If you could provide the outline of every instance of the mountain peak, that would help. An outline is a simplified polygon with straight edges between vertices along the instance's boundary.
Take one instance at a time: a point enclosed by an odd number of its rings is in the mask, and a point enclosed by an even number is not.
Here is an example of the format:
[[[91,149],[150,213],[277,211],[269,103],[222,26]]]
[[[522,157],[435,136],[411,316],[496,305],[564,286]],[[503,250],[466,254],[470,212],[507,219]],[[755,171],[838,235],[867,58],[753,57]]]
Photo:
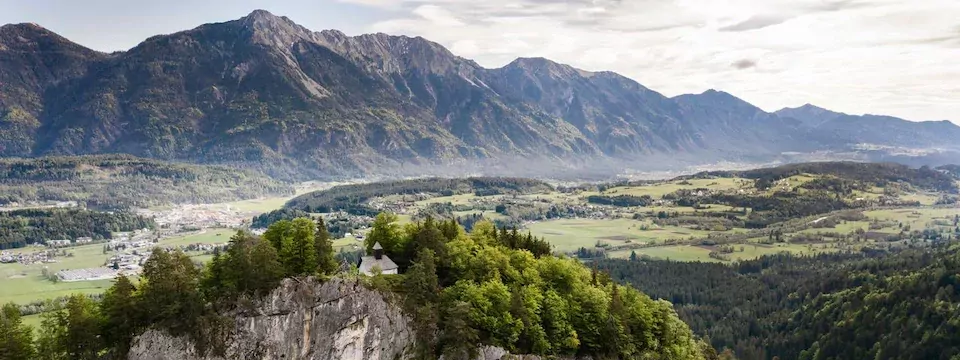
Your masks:
[[[36,23],[30,22],[24,23],[15,23],[7,24],[0,26],[0,31],[6,30],[19,29],[25,29],[44,30],[49,31],[40,25]]]
[[[575,68],[569,65],[558,63],[542,57],[519,57],[504,67],[504,69],[520,69],[526,72],[530,72],[538,74],[549,74],[555,76],[570,76],[575,75],[583,77],[589,77],[595,74],[593,73]]]
[[[713,89],[708,89],[700,94],[694,95],[681,95],[676,98],[681,99],[699,98],[699,101],[707,100],[707,103],[727,105],[748,106],[752,108],[756,108],[753,105],[727,92]]]
[[[63,37],[58,34],[35,23],[19,23],[0,26],[0,50],[13,50],[21,52],[40,52],[63,53],[69,52],[81,56],[98,56],[100,53],[77,44]]]
[[[0,41],[5,37],[13,36],[17,36],[18,40],[22,42],[25,41],[32,41],[35,37],[50,36],[54,36],[60,39],[59,35],[35,23],[18,23],[14,24],[7,24],[0,27]]]
[[[792,118],[800,121],[809,126],[818,126],[832,119],[845,115],[845,114],[836,112],[807,103],[799,107],[793,108],[784,108],[773,113],[782,118]]]
[[[709,89],[699,94],[703,96],[724,97],[734,97],[734,96],[724,91],[713,89]]]
[[[249,14],[241,19],[244,23],[251,24],[275,23],[280,22],[286,22],[290,20],[285,17],[277,16],[266,10],[258,9],[253,11]]]
[[[299,40],[313,37],[312,32],[305,28],[297,24],[285,16],[277,16],[265,10],[258,10],[253,11],[248,15],[238,20],[242,26],[250,31],[252,41],[260,44],[278,47],[287,47]]]
[[[822,108],[814,105],[810,103],[807,103],[798,108],[808,110],[827,110],[824,108]]]
[[[801,106],[793,108],[787,107],[777,111],[775,113],[782,115],[797,117],[798,115],[802,114],[805,116],[826,115],[831,114],[837,115],[841,115],[842,113],[835,112],[809,103],[807,103]]]

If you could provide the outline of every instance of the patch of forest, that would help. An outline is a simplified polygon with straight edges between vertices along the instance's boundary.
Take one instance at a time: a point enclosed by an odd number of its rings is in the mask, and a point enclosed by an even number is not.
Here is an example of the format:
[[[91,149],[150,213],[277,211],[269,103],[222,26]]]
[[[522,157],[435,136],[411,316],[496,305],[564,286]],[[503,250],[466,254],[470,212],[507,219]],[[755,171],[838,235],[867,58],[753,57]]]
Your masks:
[[[615,196],[601,195],[592,195],[587,197],[587,202],[592,204],[605,205],[609,205],[621,207],[634,207],[638,206],[643,207],[653,204],[654,200],[651,196],[647,195],[640,196],[630,195],[619,195]]]
[[[905,182],[921,189],[952,193],[958,193],[958,188],[954,176],[956,167],[950,166],[943,166],[939,168],[932,168],[925,166],[918,168],[912,168],[905,165],[892,163],[832,162],[813,162],[807,163],[790,164],[777,167],[739,171],[718,171],[704,172],[679,178],[732,177],[741,177],[756,180],[756,188],[766,190],[779,180],[802,174],[828,175],[858,182],[884,187],[889,183],[898,182]]]
[[[750,210],[744,222],[744,228],[764,228],[772,224],[778,223],[795,218],[828,213],[834,211],[858,207],[846,201],[832,193],[824,191],[792,192],[779,191],[771,195],[717,194],[712,194],[706,197],[694,200],[707,203],[727,205],[738,208],[749,208]]]
[[[89,156],[66,156],[20,159],[0,159],[0,206],[16,203],[63,201],[75,201],[89,208],[106,209],[119,209],[183,203],[215,203],[277,195],[287,195],[295,193],[292,186],[258,173],[219,166],[176,163],[140,158],[128,155],[93,155]]]
[[[653,297],[671,301],[680,316],[697,334],[709,339],[713,347],[732,349],[740,360],[799,359],[955,359],[960,353],[960,321],[960,255],[960,245],[949,248],[940,247],[934,250],[907,250],[895,253],[824,254],[812,257],[773,255],[729,265],[695,262],[652,261],[633,256],[631,260],[602,260],[595,263],[599,269],[608,271],[614,280],[632,285]]]
[[[132,213],[122,211],[116,212],[102,212],[83,209],[22,209],[24,210],[0,211],[0,249],[7,249],[23,247],[32,244],[44,244],[48,240],[71,240],[82,237],[88,237],[94,240],[110,239],[113,232],[123,232],[156,227],[155,221]]]
[[[472,177],[470,178],[429,178],[360,184],[343,185],[302,195],[290,200],[284,207],[302,210],[309,213],[325,213],[337,211],[343,211],[356,215],[374,216],[380,211],[367,205],[367,201],[373,198],[391,195],[434,194],[441,196],[449,196],[463,194],[474,194],[478,196],[485,196],[505,194],[520,194],[554,190],[549,184],[538,180],[522,178],[490,177]]]

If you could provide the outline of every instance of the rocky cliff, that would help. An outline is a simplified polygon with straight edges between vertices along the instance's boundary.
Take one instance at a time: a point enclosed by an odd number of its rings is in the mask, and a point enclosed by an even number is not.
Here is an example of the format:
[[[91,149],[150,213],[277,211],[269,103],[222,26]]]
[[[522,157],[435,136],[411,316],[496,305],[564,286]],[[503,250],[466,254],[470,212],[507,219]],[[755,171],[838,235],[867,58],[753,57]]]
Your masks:
[[[262,304],[252,311],[238,311],[231,315],[235,316],[235,326],[226,345],[226,352],[221,356],[198,354],[190,339],[172,337],[160,331],[151,330],[136,338],[128,359],[151,360],[176,359],[180,360],[229,359],[399,360],[411,358],[414,345],[414,332],[399,309],[384,299],[380,293],[369,290],[356,281],[337,279],[321,284],[313,280],[299,281],[288,279],[265,299]]]
[[[290,359],[313,360],[401,360],[413,358],[415,342],[414,334],[408,318],[379,292],[368,289],[357,280],[334,279],[322,284],[312,279],[302,280],[287,279],[254,309],[235,311],[227,316],[235,316],[235,324],[226,345],[225,354],[199,354],[191,340],[181,337],[173,337],[161,331],[149,330],[136,338],[127,357],[132,360],[161,360]],[[501,348],[487,346],[478,349],[476,360],[543,360],[539,355],[513,355]],[[571,360],[576,359],[563,357],[550,359]]]

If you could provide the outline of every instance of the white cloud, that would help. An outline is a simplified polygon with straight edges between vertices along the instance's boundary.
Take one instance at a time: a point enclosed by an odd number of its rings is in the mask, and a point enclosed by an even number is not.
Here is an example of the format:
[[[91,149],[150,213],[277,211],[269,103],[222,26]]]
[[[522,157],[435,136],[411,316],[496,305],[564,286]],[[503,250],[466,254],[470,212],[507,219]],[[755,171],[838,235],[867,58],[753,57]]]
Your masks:
[[[960,122],[960,22],[960,1],[950,0],[490,0],[341,0],[393,10],[394,18],[369,25],[371,31],[423,36],[449,47],[459,55],[471,58],[488,67],[502,66],[517,57],[541,56],[588,70],[612,70],[633,78],[647,86],[671,96],[714,88],[731,92],[768,110],[810,103],[849,113],[882,113],[913,119],[949,119]]]

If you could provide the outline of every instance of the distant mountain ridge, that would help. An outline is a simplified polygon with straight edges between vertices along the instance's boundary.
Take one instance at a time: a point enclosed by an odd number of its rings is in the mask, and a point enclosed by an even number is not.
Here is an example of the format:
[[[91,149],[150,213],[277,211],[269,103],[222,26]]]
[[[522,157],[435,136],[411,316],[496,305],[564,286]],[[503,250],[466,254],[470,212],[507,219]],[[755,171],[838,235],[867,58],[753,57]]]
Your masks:
[[[848,151],[863,143],[892,147],[957,149],[960,129],[951,123],[914,123],[895,118],[871,116],[857,117],[806,107],[769,113],[720,90],[669,98],[613,72],[588,72],[540,58],[521,58],[501,68],[487,69],[423,38],[377,34],[349,36],[333,29],[314,33],[286,18],[258,10],[239,20],[210,24],[177,33],[151,37],[128,51],[106,54],[87,49],[34,24],[4,25],[0,34],[0,157],[124,153],[153,158],[254,167],[279,177],[296,178],[413,172],[422,167],[488,162],[527,168],[551,163],[579,165],[650,163],[652,159],[697,162],[730,161],[769,161],[789,152]]]

